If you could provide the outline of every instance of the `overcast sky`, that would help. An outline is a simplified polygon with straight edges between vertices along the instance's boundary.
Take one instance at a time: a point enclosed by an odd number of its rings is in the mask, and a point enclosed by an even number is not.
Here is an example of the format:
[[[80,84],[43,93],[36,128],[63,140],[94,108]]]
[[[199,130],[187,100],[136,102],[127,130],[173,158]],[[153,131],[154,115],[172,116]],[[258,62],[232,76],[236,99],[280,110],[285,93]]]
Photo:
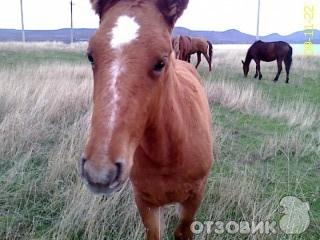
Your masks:
[[[222,31],[230,29],[237,29],[243,32],[251,34],[255,34],[256,30],[257,8],[257,4],[258,0],[190,0],[189,6],[182,17],[178,22],[177,26],[186,27],[193,30],[209,30]],[[313,22],[318,30],[320,27],[320,0],[261,0],[261,24],[260,31],[261,35],[265,35],[273,33],[287,34],[304,29],[305,22],[304,17],[304,3],[314,5],[317,10],[317,14]],[[70,0],[23,0],[24,4],[25,26],[26,29],[51,29],[68,28],[70,25]],[[98,19],[95,15],[88,0],[74,0],[74,24],[76,28],[96,28],[98,25]],[[0,28],[20,28],[20,10],[19,6],[20,0],[0,0]]]

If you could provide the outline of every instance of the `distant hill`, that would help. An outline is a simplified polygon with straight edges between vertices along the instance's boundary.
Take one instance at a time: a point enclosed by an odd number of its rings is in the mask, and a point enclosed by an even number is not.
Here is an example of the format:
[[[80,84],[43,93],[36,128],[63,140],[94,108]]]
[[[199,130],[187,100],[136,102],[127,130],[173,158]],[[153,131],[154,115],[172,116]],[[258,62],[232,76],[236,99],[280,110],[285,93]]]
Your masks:
[[[49,30],[26,30],[25,33],[26,37],[26,41],[32,42],[51,41],[55,41],[69,43],[70,41],[70,29],[66,28],[67,29]],[[20,30],[12,29],[0,29],[0,41],[21,41],[21,32]],[[97,29],[90,29],[82,28],[80,29],[74,29],[74,33],[75,41],[87,41],[90,37],[96,30]]]
[[[194,31],[186,28],[178,27],[174,29],[173,34],[174,36],[179,35],[185,35],[203,37],[209,40],[214,43],[219,44],[249,44],[254,42],[256,38],[252,35],[246,34],[234,29],[229,30],[220,32],[218,31]],[[285,41],[294,44],[302,44],[306,41],[304,31],[299,31],[286,36],[283,36],[276,33],[261,37],[260,39],[263,41]],[[320,44],[320,31],[315,29],[314,34],[314,39],[311,41],[315,44]]]
[[[187,35],[197,37],[203,37],[207,39],[216,44],[249,44],[255,42],[255,36],[243,33],[237,30],[233,29],[225,31],[196,31],[185,28],[180,27],[176,27],[173,32],[173,36],[180,35]],[[61,29],[57,30],[26,30],[26,41],[57,41],[66,43],[70,42],[70,29]],[[305,41],[305,36],[303,31],[299,31],[286,36],[282,36],[276,33],[261,37],[261,40],[266,41],[278,41],[280,40],[295,44],[303,44]],[[21,41],[21,34],[20,30],[10,29],[0,29],[0,41]],[[75,41],[87,41],[90,37],[95,31],[95,29],[89,29],[83,28],[81,29],[75,29],[74,31]],[[312,42],[316,44],[320,44],[320,31],[315,29],[315,34],[314,38]]]
[[[234,29],[221,32],[215,31],[194,31],[184,28],[178,27],[174,29],[173,34],[174,36],[181,35],[187,35],[195,37],[201,37],[205,38],[214,43],[219,44],[229,44],[252,43],[255,41],[255,37],[251,35],[243,33],[239,31]]]

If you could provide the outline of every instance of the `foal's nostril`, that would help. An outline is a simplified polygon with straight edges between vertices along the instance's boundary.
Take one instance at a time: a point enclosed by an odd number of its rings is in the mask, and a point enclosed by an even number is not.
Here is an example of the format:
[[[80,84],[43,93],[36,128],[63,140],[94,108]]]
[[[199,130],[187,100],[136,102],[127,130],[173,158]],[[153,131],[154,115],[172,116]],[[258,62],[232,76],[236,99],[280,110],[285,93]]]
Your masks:
[[[82,157],[81,158],[78,164],[79,170],[82,177],[84,173],[84,165],[87,160],[86,158]]]
[[[116,176],[114,180],[114,182],[119,180],[120,176],[121,177],[122,172],[123,168],[122,170],[123,166],[122,168],[122,163],[118,162],[116,163],[115,163],[117,170]]]
[[[82,157],[81,160],[81,165],[83,168],[84,163],[88,160],[86,158]]]

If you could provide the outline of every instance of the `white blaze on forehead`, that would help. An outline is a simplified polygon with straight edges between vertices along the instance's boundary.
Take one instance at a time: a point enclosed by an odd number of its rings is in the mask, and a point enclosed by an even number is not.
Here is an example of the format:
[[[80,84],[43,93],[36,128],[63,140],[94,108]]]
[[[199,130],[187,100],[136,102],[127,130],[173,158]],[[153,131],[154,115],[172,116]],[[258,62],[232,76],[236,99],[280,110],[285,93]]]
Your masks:
[[[133,17],[125,16],[120,16],[117,20],[116,24],[112,30],[112,34],[111,47],[115,49],[120,48],[124,45],[129,43],[134,40],[138,37],[138,32],[140,27]]]
[[[110,130],[108,142],[110,142],[110,140],[115,123],[116,119],[117,104],[119,100],[119,96],[118,91],[116,85],[117,79],[119,76],[121,72],[121,62],[117,59],[112,63],[110,71],[111,75],[111,80],[109,92],[111,96],[111,99],[109,103],[111,106],[111,113],[110,118],[108,123],[108,127]]]
[[[107,126],[109,132],[107,138],[107,145],[109,145],[112,137],[114,127],[117,119],[118,105],[120,98],[119,92],[117,86],[117,81],[124,69],[125,68],[124,63],[125,63],[122,48],[123,46],[128,44],[135,40],[138,36],[138,32],[140,27],[133,17],[126,16],[120,16],[117,20],[114,26],[111,31],[111,43],[110,41],[111,48],[115,50],[115,58],[111,64],[110,70],[110,83],[108,91],[108,94],[110,94],[111,98],[107,104],[110,106],[110,113],[109,118],[107,121]]]

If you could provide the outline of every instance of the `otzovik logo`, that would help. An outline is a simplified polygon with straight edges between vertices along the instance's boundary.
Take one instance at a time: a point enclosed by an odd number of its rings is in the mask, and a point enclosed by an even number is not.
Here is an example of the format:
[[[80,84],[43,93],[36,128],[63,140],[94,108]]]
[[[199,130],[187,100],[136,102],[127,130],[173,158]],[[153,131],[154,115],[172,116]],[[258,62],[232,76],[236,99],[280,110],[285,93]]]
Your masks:
[[[254,235],[259,234],[266,234],[268,235],[277,234],[280,230],[284,233],[290,235],[297,234],[301,234],[306,231],[309,226],[310,222],[309,212],[310,208],[308,202],[303,202],[299,199],[295,197],[291,196],[287,196],[282,199],[279,204],[281,208],[280,212],[282,215],[280,221],[278,222],[272,220],[256,222],[256,221],[249,222],[247,221],[239,221],[241,222],[233,221],[225,222],[219,221],[215,222],[211,221],[207,221],[201,222],[196,221],[191,224],[191,231],[195,234],[200,234],[205,232],[207,234],[243,234],[250,234]]]
[[[288,196],[283,198],[280,202],[280,206],[284,208],[283,209],[282,213],[285,214],[280,220],[279,225],[280,223],[280,228],[284,233],[289,234],[300,234],[306,231],[309,226],[310,222],[309,212],[310,208],[308,203],[307,202],[303,202],[299,199],[295,197],[291,196]]]

